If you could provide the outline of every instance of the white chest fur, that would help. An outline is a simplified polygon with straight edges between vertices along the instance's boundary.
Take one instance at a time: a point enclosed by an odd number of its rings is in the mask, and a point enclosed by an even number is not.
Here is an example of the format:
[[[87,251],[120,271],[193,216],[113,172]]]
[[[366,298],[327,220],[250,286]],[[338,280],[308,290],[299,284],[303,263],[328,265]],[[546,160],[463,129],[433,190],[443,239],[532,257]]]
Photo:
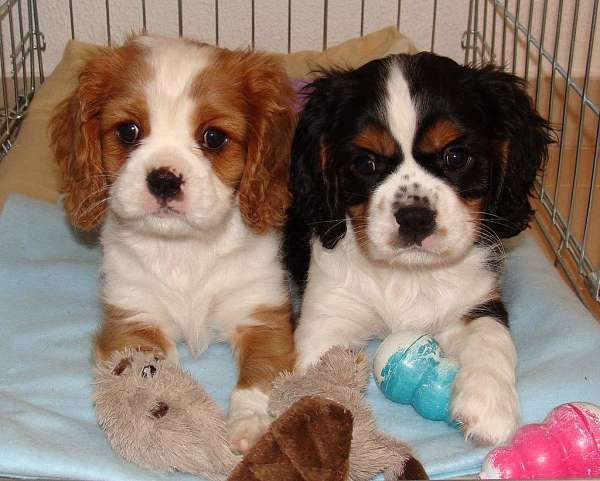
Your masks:
[[[375,264],[364,256],[355,242],[353,234],[350,230],[333,250],[324,249],[318,241],[314,242],[310,270],[310,281],[304,303],[313,302],[317,297],[316,292],[332,289],[345,292],[337,297],[340,303],[355,303],[359,306],[352,311],[358,315],[375,317],[361,321],[370,323],[377,333],[383,334],[403,329],[416,329],[434,332],[459,319],[473,307],[487,300],[496,287],[497,275],[486,268],[486,248],[475,247],[463,258],[454,264],[429,268],[392,267],[384,264]]]
[[[105,302],[136,313],[134,319],[157,323],[173,338],[185,338],[193,352],[200,353],[213,339],[226,339],[241,325],[252,323],[251,315],[258,306],[283,304],[287,298],[283,272],[278,255],[279,238],[276,234],[256,235],[247,228],[238,214],[218,234],[208,237],[169,238],[139,233],[123,226],[110,215],[103,229],[102,242],[104,249],[103,272],[103,293]]]

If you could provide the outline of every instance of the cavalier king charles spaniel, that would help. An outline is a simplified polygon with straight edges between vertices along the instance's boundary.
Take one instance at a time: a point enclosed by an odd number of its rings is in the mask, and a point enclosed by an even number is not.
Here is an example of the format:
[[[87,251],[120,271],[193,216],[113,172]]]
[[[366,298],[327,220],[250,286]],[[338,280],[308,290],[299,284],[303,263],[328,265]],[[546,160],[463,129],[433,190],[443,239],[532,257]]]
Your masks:
[[[299,369],[308,367],[333,345],[363,345],[368,339],[407,329],[431,333],[461,366],[454,385],[451,412],[469,437],[483,443],[500,444],[512,434],[519,422],[519,403],[515,386],[516,350],[508,328],[508,315],[501,298],[500,279],[504,252],[500,239],[514,236],[527,227],[532,211],[528,196],[552,138],[548,124],[535,112],[522,80],[495,67],[471,68],[434,54],[424,53],[416,55],[399,55],[373,61],[353,71],[329,70],[307,86],[308,100],[297,127],[292,149],[291,181],[293,200],[286,229],[285,248],[288,268],[304,296],[295,336]]]
[[[63,176],[64,205],[75,227],[87,231],[101,224],[102,264],[102,298],[106,315],[95,339],[95,354],[98,362],[127,347],[162,351],[167,358],[177,360],[176,341],[184,338],[193,354],[201,354],[211,341],[229,341],[238,361],[239,380],[230,400],[229,422],[233,446],[244,453],[268,426],[267,401],[272,379],[282,371],[293,368],[295,357],[287,276],[280,253],[285,212],[290,200],[288,186],[289,154],[295,120],[294,93],[282,66],[272,56],[244,51],[230,51],[189,40],[138,35],[117,48],[105,48],[91,55],[83,67],[75,93],[60,105],[50,127],[52,145]]]

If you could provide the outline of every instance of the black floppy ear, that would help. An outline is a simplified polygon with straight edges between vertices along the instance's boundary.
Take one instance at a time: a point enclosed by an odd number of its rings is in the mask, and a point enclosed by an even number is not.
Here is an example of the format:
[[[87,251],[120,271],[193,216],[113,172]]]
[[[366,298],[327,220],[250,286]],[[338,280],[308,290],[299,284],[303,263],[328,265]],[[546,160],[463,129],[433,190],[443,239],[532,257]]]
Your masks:
[[[314,234],[318,235],[323,246],[331,250],[346,233],[345,210],[344,200],[340,196],[337,176],[332,161],[331,143],[328,139],[335,113],[330,108],[333,78],[334,73],[327,73],[306,86],[303,92],[308,98],[295,130],[291,154],[290,189],[292,196],[292,204],[288,212],[284,242],[285,259],[289,272],[299,288],[303,290],[307,276],[311,253],[311,240]]]
[[[547,121],[536,112],[531,99],[527,93],[525,81],[494,66],[486,66],[478,71],[476,88],[480,91],[486,118],[490,119],[492,134],[497,141],[500,153],[499,160],[492,168],[490,174],[490,194],[487,211],[501,218],[490,222],[490,226],[500,238],[507,238],[516,235],[526,228],[533,213],[529,198],[537,172],[545,166],[548,153],[548,145],[554,142],[554,137]]]
[[[340,193],[339,179],[333,161],[332,143],[329,139],[330,128],[336,113],[330,110],[331,98],[335,91],[333,84],[336,73],[328,73],[306,86],[306,93],[310,95],[296,129],[292,147],[291,162],[291,188],[293,199],[292,215],[307,225],[310,236],[313,232],[318,235],[323,246],[331,250],[346,233],[345,213],[346,209],[345,202]]]

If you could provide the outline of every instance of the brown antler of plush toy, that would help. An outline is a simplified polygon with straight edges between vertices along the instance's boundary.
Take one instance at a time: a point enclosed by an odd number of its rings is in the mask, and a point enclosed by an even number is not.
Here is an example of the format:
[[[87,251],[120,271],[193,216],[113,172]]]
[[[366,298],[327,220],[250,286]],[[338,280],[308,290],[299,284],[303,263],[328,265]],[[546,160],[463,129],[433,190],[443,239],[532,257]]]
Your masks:
[[[386,481],[401,479],[427,479],[427,475],[420,462],[413,457],[408,446],[396,439],[378,431],[374,419],[373,414],[363,397],[363,392],[366,388],[369,374],[368,358],[362,353],[358,353],[353,350],[339,347],[335,347],[322,356],[319,362],[304,373],[291,373],[282,375],[275,380],[270,399],[270,411],[275,416],[279,416],[282,422],[285,417],[284,411],[305,396],[319,396],[337,402],[353,414],[353,426],[348,479],[352,481],[367,481],[383,471]]]
[[[349,456],[352,437],[352,413],[338,403],[318,397],[305,397],[293,404],[283,415],[273,422],[268,431],[238,465],[227,481],[343,481],[347,479],[349,464]]]

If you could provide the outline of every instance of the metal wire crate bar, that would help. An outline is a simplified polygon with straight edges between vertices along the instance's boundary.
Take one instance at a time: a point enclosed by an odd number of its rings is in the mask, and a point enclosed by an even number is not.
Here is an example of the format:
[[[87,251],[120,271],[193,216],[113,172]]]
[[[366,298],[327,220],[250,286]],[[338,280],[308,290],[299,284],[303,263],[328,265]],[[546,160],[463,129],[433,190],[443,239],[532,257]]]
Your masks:
[[[599,54],[596,39],[596,29],[599,0],[580,1],[546,0],[530,1],[470,0],[469,27],[463,39],[465,50],[465,62],[475,64],[490,62],[502,63],[509,70],[528,80],[530,92],[540,113],[550,120],[557,133],[557,144],[551,148],[547,167],[537,178],[536,189],[539,200],[536,221],[554,253],[556,262],[585,303],[600,303],[600,190],[598,174],[600,142],[600,79],[592,80],[592,67]]]
[[[45,40],[38,27],[37,9],[36,0],[8,0],[0,3],[0,73],[2,77],[2,106],[0,110],[0,154],[4,154],[10,149],[18,131],[18,128],[37,87],[44,79],[42,52],[45,47]]]

